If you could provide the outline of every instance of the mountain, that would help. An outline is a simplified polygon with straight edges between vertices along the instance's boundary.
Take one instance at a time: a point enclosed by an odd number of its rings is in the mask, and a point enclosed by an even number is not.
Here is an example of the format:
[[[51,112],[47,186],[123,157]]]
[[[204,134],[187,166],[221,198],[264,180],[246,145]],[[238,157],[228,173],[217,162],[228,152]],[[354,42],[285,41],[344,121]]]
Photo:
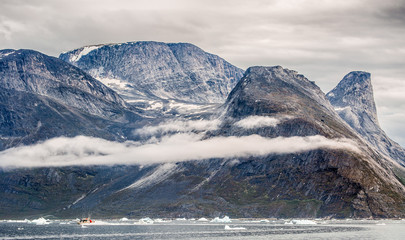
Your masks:
[[[386,156],[393,156],[393,149],[364,137],[371,132],[381,138],[372,93],[368,75],[359,72],[349,76],[347,82],[326,97],[319,87],[297,72],[279,67],[251,67],[245,73],[216,56],[209,54],[190,44],[169,44],[153,42],[132,43],[89,46],[63,54],[58,59],[30,50],[0,50],[0,148],[7,150],[0,153],[0,160],[15,161],[6,154],[33,151],[37,154],[25,161],[56,161],[60,164],[71,155],[104,160],[109,166],[84,166],[90,162],[81,161],[82,166],[0,169],[0,217],[5,218],[48,216],[71,218],[91,216],[108,218],[129,217],[213,217],[227,215],[234,217],[405,217],[405,169]],[[64,142],[74,141],[66,149],[45,140],[60,136],[74,137],[79,135],[91,136],[76,138],[63,138]],[[157,153],[163,160],[159,163],[150,163],[149,152]],[[186,160],[171,159],[166,153],[188,156]],[[342,95],[341,106],[330,98]],[[153,133],[145,136],[136,136],[138,130]],[[7,149],[26,144],[37,144],[33,146]],[[95,137],[116,141],[111,143],[90,137]],[[351,111],[342,116],[340,107]],[[361,133],[352,122],[367,131]],[[102,82],[114,88],[118,93],[106,86]],[[353,122],[344,118],[347,114]]]
[[[241,145],[230,146],[235,153],[246,146],[261,144],[254,142],[260,135],[273,143],[259,146],[275,148],[274,152],[236,155],[229,158],[217,158],[173,163],[166,163],[142,166],[80,167],[25,169],[4,171],[0,175],[0,189],[4,196],[0,201],[2,216],[33,216],[49,214],[59,217],[76,217],[83,214],[98,217],[192,217],[228,215],[234,217],[405,217],[405,171],[372,148],[335,112],[323,93],[315,84],[296,72],[278,66],[274,67],[251,67],[232,91],[217,116],[220,123],[217,129],[205,130],[203,140],[216,139],[216,148],[223,146],[221,141],[247,136],[253,142],[247,141]],[[12,209],[13,215],[7,215],[5,209]]]
[[[370,143],[379,151],[395,160],[399,163],[405,166],[405,149],[389,138],[381,128],[378,122],[376,107],[375,105],[371,80],[370,73],[359,71],[355,71],[349,73],[341,80],[337,86],[326,95],[330,102],[341,117],[343,119],[364,138]]]
[[[59,58],[80,68],[113,89],[130,102],[136,102],[142,99],[175,100],[196,103],[222,103],[243,74],[242,70],[230,64],[223,59],[215,55],[207,53],[192,44],[184,43],[138,42],[129,42],[129,43],[97,45],[84,47],[61,54]]]
[[[126,108],[126,103],[120,96],[110,89],[81,70],[56,58],[48,56],[32,50],[1,50],[0,55],[0,86],[1,88],[33,93],[40,95],[46,96],[68,105],[85,111],[101,117],[110,118],[115,116],[114,107]]]
[[[125,129],[124,125],[141,119],[136,110],[132,108],[116,93],[78,68],[56,58],[31,50],[0,50],[0,107],[1,115],[0,132],[1,136],[0,143],[0,150],[22,144],[31,144],[39,141],[58,136],[67,136],[86,135],[118,140],[123,137]]]

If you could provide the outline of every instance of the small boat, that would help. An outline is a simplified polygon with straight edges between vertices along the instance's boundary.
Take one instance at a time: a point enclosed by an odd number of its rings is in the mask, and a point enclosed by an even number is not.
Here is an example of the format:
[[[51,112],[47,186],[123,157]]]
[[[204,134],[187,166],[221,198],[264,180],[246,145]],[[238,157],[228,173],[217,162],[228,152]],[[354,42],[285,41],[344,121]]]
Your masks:
[[[91,218],[84,218],[80,219],[77,223],[80,225],[85,225],[94,223],[96,221],[89,219]]]

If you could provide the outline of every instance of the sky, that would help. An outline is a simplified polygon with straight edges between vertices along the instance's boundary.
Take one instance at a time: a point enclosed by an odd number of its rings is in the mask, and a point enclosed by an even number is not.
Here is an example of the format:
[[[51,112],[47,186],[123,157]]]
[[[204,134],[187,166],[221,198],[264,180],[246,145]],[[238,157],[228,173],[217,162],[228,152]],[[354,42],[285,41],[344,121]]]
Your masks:
[[[62,52],[88,45],[106,43],[115,43],[135,41],[188,42],[198,46],[204,50],[222,57],[231,63],[243,69],[256,65],[271,66],[278,65],[297,71],[316,83],[327,94],[348,72],[357,70],[366,71],[371,73],[380,124],[392,139],[405,147],[405,0],[386,0],[382,1],[366,0],[226,0],[115,0],[111,1],[95,0],[0,0],[0,49],[33,49],[52,56],[57,56]]]

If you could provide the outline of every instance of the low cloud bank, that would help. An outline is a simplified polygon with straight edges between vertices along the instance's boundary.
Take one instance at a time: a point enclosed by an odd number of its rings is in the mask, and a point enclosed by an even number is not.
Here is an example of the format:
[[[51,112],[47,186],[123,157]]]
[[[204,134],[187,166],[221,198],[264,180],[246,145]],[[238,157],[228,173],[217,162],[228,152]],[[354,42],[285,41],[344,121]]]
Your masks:
[[[265,156],[271,154],[278,154],[297,153],[321,148],[332,149],[343,149],[358,152],[358,148],[353,141],[346,139],[328,139],[322,136],[294,137],[285,138],[281,137],[275,138],[265,138],[258,135],[254,135],[239,137],[216,137],[208,139],[202,139],[202,135],[191,133],[182,133],[163,137],[157,141],[142,144],[138,142],[129,142],[121,143],[108,141],[103,139],[81,136],[70,138],[61,137],[52,139],[36,145],[19,147],[0,152],[0,167],[5,168],[32,167],[53,167],[89,165],[107,165],[122,164],[131,165],[135,164],[144,165],[159,163],[178,162],[192,160],[200,160],[214,158],[236,158],[252,156]]]

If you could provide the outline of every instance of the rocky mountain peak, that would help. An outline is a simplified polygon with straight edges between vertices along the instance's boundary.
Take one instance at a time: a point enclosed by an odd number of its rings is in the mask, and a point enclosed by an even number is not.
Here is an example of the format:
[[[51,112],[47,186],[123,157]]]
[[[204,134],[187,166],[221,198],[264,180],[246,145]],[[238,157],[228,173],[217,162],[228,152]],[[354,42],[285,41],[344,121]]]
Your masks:
[[[327,97],[331,103],[338,111],[342,111],[344,108],[348,109],[350,108],[359,113],[366,114],[369,118],[374,124],[378,125],[378,121],[376,108],[374,100],[373,90],[371,80],[370,73],[361,71],[354,71],[347,74],[337,86],[331,91],[327,95]]]
[[[342,119],[344,120],[366,140],[383,154],[395,160],[400,164],[405,165],[405,150],[400,145],[389,138],[379,125],[377,115],[376,106],[374,101],[373,90],[370,73],[359,71],[353,71],[346,75],[333,90],[326,95],[328,99]]]
[[[258,115],[270,113],[280,113],[307,116],[308,114],[307,110],[312,111],[307,107],[316,103],[323,109],[322,111],[334,112],[332,107],[321,90],[314,82],[310,81],[302,75],[292,70],[286,69],[280,66],[267,67],[255,66],[247,69],[244,76],[233,90],[227,99],[227,103],[232,111],[238,111],[232,113],[233,117],[240,115],[253,114]],[[258,108],[261,111],[267,111],[261,113],[255,112]]]

